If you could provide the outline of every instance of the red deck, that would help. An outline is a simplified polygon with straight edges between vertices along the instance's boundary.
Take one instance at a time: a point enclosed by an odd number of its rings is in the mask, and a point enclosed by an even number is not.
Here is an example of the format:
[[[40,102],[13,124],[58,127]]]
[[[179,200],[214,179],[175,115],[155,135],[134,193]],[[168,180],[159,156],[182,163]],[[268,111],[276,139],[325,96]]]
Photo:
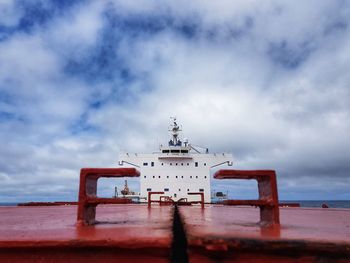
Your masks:
[[[130,262],[167,262],[171,260],[173,233],[173,206],[162,206],[154,205],[149,209],[147,205],[122,204],[118,205],[101,205],[97,207],[97,219],[100,223],[89,226],[77,225],[77,206],[0,207],[0,262],[37,262],[41,260],[47,262],[119,262],[124,259]],[[269,227],[259,225],[259,208],[207,205],[203,209],[199,206],[179,206],[179,213],[186,233],[188,258],[190,262],[237,262],[324,262],[350,262],[350,209],[324,209],[280,208],[280,224]]]
[[[146,205],[124,204],[122,205],[101,205],[97,207],[97,220],[103,222],[92,226],[77,226],[77,206],[31,207],[0,207],[0,262],[36,262],[44,260],[46,262],[93,262],[114,262],[118,260],[128,260],[132,262],[143,260],[155,262],[168,262],[172,239],[172,224],[173,210],[171,206],[155,207],[149,210]]]
[[[213,262],[219,259],[226,263],[235,259],[235,262],[303,262],[330,262],[350,262],[350,209],[326,209],[280,208],[280,218],[281,224],[268,227],[259,226],[259,209],[255,208],[211,205],[203,209],[196,207],[179,207],[186,233],[189,251],[190,262]]]

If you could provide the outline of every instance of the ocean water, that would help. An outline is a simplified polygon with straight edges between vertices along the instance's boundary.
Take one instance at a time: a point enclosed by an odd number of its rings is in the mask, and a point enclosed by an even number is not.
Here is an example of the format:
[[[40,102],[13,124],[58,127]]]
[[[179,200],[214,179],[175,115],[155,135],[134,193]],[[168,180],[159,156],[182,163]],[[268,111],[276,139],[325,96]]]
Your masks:
[[[299,203],[301,207],[305,207],[320,208],[322,207],[322,204],[326,204],[329,208],[349,208],[350,210],[350,200],[287,200],[289,201],[280,200],[280,202],[287,203]],[[18,204],[16,203],[0,203],[0,206],[15,206]]]
[[[280,203],[281,202],[289,203],[287,202],[299,203],[301,207],[314,207],[318,208],[322,207],[322,204],[326,204],[329,208],[350,208],[350,200],[304,200],[286,201],[281,201],[280,199]]]

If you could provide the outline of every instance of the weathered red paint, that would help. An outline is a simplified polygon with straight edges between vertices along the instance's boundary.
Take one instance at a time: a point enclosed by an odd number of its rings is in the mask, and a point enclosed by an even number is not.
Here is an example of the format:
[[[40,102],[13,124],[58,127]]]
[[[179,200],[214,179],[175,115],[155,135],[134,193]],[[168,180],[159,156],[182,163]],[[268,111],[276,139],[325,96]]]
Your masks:
[[[271,170],[233,170],[220,170],[215,173],[214,176],[215,179],[254,179],[258,181],[259,200],[227,200],[223,202],[226,205],[244,205],[259,206],[260,210],[260,221],[262,225],[266,225],[279,224],[279,210],[277,186],[276,175],[275,171]]]
[[[326,209],[280,208],[281,216],[281,224],[264,227],[258,223],[259,209],[247,207],[236,207],[217,205],[206,205],[205,210],[197,207],[178,207],[184,226],[187,239],[190,262],[242,262],[339,262],[350,262],[350,209]]]
[[[132,168],[82,168],[80,174],[79,200],[78,203],[78,213],[77,217],[78,223],[86,225],[90,225],[96,223],[95,219],[96,215],[96,206],[99,204],[110,204],[131,203],[131,199],[121,198],[99,198],[96,196],[97,192],[97,182],[99,178],[104,177],[139,177],[140,173],[136,169]]]
[[[168,206],[161,207],[157,206],[147,209],[147,205],[137,204],[122,204],[118,205],[98,205],[96,219],[101,223],[89,226],[76,225],[76,216],[77,206],[33,207],[0,207],[0,262],[124,262],[163,262],[169,262],[172,239],[173,208]]]
[[[178,207],[181,216],[186,234],[190,262],[299,262],[350,262],[350,209],[280,208],[281,218],[281,224],[268,227],[259,225],[259,212],[258,208],[215,205],[206,205],[205,210],[198,207]]]

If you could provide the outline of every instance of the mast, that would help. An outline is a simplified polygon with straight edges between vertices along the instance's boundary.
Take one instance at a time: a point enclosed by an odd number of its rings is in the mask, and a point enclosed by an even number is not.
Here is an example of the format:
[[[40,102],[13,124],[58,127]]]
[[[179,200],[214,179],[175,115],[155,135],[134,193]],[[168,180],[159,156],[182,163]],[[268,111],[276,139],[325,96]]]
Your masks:
[[[179,133],[183,130],[178,125],[176,121],[176,117],[170,117],[170,118],[173,122],[174,123],[170,125],[168,130],[171,134],[172,138],[170,140],[168,144],[170,146],[182,146],[182,143],[180,139],[179,138]]]

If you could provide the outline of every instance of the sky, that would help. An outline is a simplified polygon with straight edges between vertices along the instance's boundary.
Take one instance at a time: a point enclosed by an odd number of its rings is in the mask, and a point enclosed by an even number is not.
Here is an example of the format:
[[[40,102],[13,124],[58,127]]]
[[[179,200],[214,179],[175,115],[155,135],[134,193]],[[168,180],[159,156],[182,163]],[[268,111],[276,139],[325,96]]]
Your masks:
[[[350,199],[350,2],[333,0],[283,1],[226,0],[212,1],[155,1],[151,0],[127,1],[38,0],[24,1],[0,0],[0,202],[77,200],[80,167],[116,167],[120,152],[155,152],[160,144],[168,141],[169,116],[176,116],[183,129],[183,135],[194,145],[208,147],[210,151],[232,153],[235,169],[275,169],[278,177],[279,198],[283,200]],[[256,194],[256,187],[253,183],[212,180],[213,189],[229,191],[230,197],[245,198]],[[104,181],[99,188],[100,195],[111,196],[116,183],[123,185],[122,181]],[[131,187],[137,189],[138,181],[131,180]]]

